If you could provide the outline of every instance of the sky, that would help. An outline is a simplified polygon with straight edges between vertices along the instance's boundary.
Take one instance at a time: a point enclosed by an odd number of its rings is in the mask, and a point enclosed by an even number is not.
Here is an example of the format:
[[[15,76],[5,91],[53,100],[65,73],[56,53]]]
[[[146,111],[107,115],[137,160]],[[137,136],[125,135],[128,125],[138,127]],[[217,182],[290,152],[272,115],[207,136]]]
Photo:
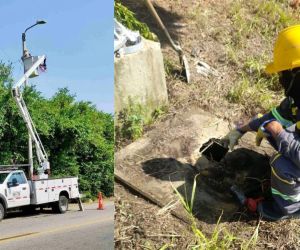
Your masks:
[[[21,34],[25,29],[41,19],[46,20],[48,24],[38,25],[26,32],[26,39],[27,47],[32,55],[41,55],[45,54],[47,58],[47,71],[36,78],[31,79],[29,83],[35,85],[45,98],[49,98],[60,88],[68,87],[70,93],[76,95],[77,100],[89,101],[96,106],[98,110],[110,113],[113,113],[113,83],[114,79],[113,72],[113,0],[88,0],[84,1],[76,0],[61,0],[41,1],[29,0],[25,1],[19,0],[0,0],[0,7],[1,12],[0,19],[0,61],[7,63],[11,62],[13,67],[13,76],[16,81],[22,76],[23,71],[23,67],[21,63],[22,49]]]

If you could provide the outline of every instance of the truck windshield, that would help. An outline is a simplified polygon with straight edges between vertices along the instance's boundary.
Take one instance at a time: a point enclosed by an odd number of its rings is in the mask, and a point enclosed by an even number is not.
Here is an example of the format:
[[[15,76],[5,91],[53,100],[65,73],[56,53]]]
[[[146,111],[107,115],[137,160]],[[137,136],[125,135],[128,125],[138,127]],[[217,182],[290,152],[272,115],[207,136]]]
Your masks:
[[[0,173],[0,184],[2,184],[5,180],[6,178],[9,174],[10,173]]]

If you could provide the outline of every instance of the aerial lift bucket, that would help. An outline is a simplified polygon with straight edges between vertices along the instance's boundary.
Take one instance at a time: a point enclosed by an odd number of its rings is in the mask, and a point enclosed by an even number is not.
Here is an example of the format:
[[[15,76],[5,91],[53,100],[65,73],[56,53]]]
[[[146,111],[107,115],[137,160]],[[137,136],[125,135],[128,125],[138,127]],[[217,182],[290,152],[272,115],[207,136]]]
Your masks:
[[[23,58],[23,60],[25,71],[26,72],[30,69],[39,58],[38,56],[31,56]],[[39,76],[38,70],[36,69],[29,77],[29,78],[33,78]]]

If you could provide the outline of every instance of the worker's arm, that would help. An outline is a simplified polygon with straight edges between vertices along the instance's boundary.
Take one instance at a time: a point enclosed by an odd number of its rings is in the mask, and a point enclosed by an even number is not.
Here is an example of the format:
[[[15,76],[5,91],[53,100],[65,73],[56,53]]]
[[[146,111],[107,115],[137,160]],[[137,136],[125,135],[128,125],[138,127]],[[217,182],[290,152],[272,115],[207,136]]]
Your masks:
[[[260,117],[257,117],[253,119],[246,125],[238,129],[242,132],[254,131],[258,131],[259,128],[264,122],[276,119],[279,123],[281,123],[283,127],[290,127],[293,123],[291,122],[292,110],[291,112],[292,99],[288,98],[285,98],[280,104],[278,107],[274,108],[268,113]]]
[[[252,119],[244,128],[240,128],[248,131],[255,131],[257,132],[260,126],[267,121],[275,119],[275,118],[271,112],[269,112],[262,116],[261,117]]]
[[[280,153],[287,158],[291,160],[294,164],[300,168],[300,136],[293,124],[293,127],[286,129],[283,128],[281,124],[276,121],[272,121],[264,127],[272,134],[272,136],[276,141],[278,148],[278,152]]]
[[[261,124],[265,123],[264,122],[274,118],[271,113],[269,113],[259,118],[255,118],[253,119],[248,123],[246,125],[240,126],[232,130],[224,137],[222,139],[224,146],[227,147],[227,145],[230,149],[231,151],[237,145],[239,140],[246,132],[251,131],[257,131]]]
[[[274,108],[268,113],[262,116],[258,116],[254,118],[248,123],[242,126],[240,126],[232,130],[222,139],[224,143],[225,147],[226,146],[228,145],[232,150],[236,144],[237,145],[239,140],[243,135],[244,134],[249,131],[255,131],[257,132],[261,126],[262,125],[268,121],[276,120],[280,122],[284,127],[288,127],[292,125],[292,121],[287,120],[291,118],[291,111],[292,99],[288,98],[285,98],[278,107]],[[258,137],[256,142],[259,147],[262,137],[261,136],[260,140]]]

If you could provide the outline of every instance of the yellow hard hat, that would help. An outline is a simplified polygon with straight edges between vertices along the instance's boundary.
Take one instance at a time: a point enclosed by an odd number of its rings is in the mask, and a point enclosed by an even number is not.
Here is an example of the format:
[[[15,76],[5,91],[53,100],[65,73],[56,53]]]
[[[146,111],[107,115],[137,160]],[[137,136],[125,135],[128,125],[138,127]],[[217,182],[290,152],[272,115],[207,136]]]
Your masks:
[[[300,67],[300,25],[295,25],[289,27],[285,29],[280,32],[277,39],[275,43],[273,54],[273,62],[266,66],[266,72],[270,74],[299,67]]]

